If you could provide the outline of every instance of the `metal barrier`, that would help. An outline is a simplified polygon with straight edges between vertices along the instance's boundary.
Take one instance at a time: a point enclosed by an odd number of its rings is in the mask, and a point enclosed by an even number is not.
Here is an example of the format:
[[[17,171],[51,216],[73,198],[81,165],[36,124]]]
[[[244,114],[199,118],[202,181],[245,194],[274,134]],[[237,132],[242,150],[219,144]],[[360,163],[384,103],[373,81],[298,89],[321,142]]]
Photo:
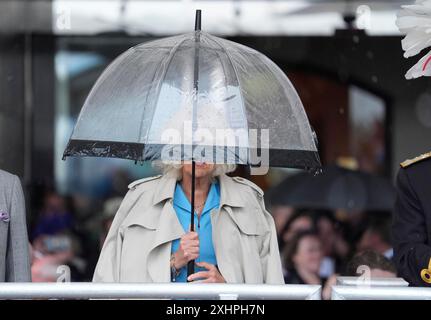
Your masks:
[[[372,286],[396,287],[407,287],[409,284],[402,278],[375,278],[365,279],[362,277],[337,277],[336,285],[347,286],[367,286],[365,285]]]
[[[144,283],[0,283],[0,299],[196,299],[203,300],[220,299],[225,300],[248,299],[252,300],[271,299],[296,300],[321,300],[321,285],[269,285],[235,284],[203,284],[169,283],[148,284]],[[336,285],[332,287],[331,300],[431,300],[431,289],[389,285],[382,280],[383,285]],[[339,279],[345,282],[352,279]]]
[[[388,286],[384,287],[372,286],[333,286],[332,289],[331,299],[334,300],[431,300],[431,288],[400,287],[392,287]]]
[[[0,283],[0,299],[202,299],[206,300],[211,299],[230,299],[234,300],[239,299],[258,299],[321,300],[321,286],[317,285],[269,285],[235,284],[199,284],[177,283],[159,283],[155,284],[139,283]]]

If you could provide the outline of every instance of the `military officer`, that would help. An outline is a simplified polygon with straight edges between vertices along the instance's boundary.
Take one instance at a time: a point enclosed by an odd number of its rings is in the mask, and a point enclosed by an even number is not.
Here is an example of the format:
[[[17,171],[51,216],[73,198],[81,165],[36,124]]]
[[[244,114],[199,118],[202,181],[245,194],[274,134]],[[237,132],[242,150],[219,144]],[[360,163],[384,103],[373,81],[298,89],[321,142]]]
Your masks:
[[[393,225],[394,251],[394,259],[397,269],[399,275],[409,282],[410,286],[431,286],[431,151],[413,159],[404,161],[401,165],[397,179],[397,199],[395,203]]]

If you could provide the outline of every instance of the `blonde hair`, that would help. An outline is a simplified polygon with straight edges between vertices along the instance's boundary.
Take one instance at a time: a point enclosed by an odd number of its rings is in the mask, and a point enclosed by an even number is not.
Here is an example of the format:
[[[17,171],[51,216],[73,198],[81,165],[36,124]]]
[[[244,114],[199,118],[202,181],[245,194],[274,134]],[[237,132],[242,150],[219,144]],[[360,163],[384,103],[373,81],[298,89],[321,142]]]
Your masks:
[[[182,177],[182,171],[183,163],[179,162],[168,162],[160,160],[156,160],[152,162],[152,167],[162,172],[163,175],[166,175],[172,177],[176,177],[179,181]],[[236,169],[236,164],[215,164],[214,169],[211,176],[212,181],[218,176],[232,172]]]

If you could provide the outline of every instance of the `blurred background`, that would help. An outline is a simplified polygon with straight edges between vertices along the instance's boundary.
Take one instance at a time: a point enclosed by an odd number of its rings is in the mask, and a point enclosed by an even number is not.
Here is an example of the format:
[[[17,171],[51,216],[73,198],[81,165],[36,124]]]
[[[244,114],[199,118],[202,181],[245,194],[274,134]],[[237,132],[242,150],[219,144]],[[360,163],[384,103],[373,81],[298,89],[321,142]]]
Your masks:
[[[283,0],[278,1],[204,0],[151,1],[139,0],[51,0],[14,1],[2,0],[0,4],[0,168],[20,176],[26,193],[29,234],[33,249],[33,281],[56,281],[58,264],[70,266],[72,281],[87,281],[91,279],[104,237],[129,183],[136,179],[156,174],[150,164],[138,165],[126,160],[81,158],[62,161],[62,154],[85,99],[99,75],[119,54],[136,44],[193,30],[195,9],[203,9],[203,30],[249,46],[265,54],[280,66],[295,86],[318,137],[321,160],[329,173],[317,180],[292,169],[271,169],[266,176],[249,176],[246,168],[238,168],[234,175],[241,175],[257,183],[266,192],[266,205],[276,221],[286,283],[327,283],[336,274],[351,274],[357,265],[366,262],[380,274],[393,276],[395,272],[391,263],[391,212],[394,196],[393,183],[400,161],[430,150],[431,124],[431,84],[427,78],[406,81],[404,75],[416,59],[404,60],[400,42],[402,38],[395,25],[396,13],[400,6],[413,1]]]

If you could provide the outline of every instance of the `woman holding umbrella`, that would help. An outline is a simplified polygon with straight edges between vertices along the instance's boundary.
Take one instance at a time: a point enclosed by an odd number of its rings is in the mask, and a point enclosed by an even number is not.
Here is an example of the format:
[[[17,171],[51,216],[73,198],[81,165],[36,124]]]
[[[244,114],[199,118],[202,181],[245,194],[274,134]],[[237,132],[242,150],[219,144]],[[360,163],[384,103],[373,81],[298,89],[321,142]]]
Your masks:
[[[225,175],[237,164],[251,166],[251,174],[265,174],[269,166],[300,168],[314,170],[320,167],[316,141],[299,97],[290,81],[278,66],[264,55],[248,47],[202,32],[200,26],[200,11],[197,12],[194,32],[143,43],[128,50],[112,62],[99,78],[85,101],[63,157],[75,156],[117,157],[137,162],[152,161],[182,164],[174,170],[167,169],[163,175],[138,181],[132,184],[116,216],[101,253],[94,280],[101,281],[168,282],[172,280],[187,281],[182,270],[186,262],[189,281],[244,283],[283,283],[283,278],[273,217],[265,210],[262,190],[247,180],[240,178],[231,178]],[[190,231],[188,221],[182,217],[182,210],[189,211]],[[193,271],[195,257],[203,271]]]
[[[248,180],[237,177],[231,178],[225,174],[235,168],[231,165],[217,165],[206,163],[196,163],[195,176],[195,221],[196,231],[192,232],[188,230],[190,218],[190,188],[192,173],[190,164],[184,163],[180,165],[165,165],[163,175],[136,181],[130,185],[130,190],[124,199],[116,215],[102,250],[95,272],[93,282],[165,282],[176,281],[284,284],[276,233],[273,218],[265,209],[263,202],[263,193],[261,189]],[[196,260],[197,271],[188,277],[185,266],[191,260]]]

